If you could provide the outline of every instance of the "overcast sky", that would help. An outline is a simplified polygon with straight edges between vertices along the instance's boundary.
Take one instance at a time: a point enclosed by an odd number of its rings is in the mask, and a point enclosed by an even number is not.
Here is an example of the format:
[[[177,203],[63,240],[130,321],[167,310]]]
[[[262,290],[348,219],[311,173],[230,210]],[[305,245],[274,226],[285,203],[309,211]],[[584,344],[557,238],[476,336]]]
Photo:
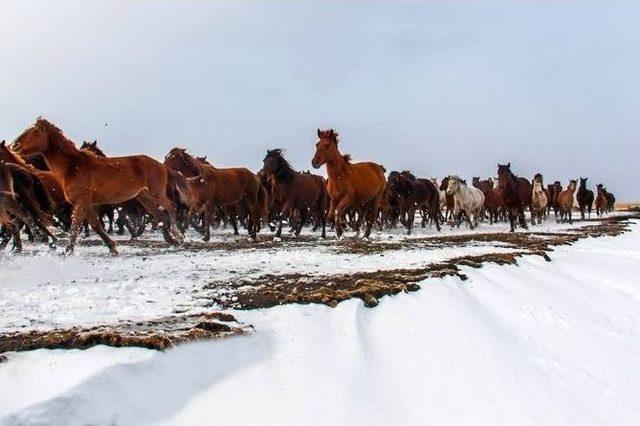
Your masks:
[[[591,186],[603,181],[621,199],[640,199],[640,2],[559,2],[416,2],[190,1],[161,2],[153,1],[0,1],[0,138],[12,140],[40,114],[54,122],[75,142],[95,138],[109,155],[146,153],[161,159],[172,146],[183,146],[221,166],[244,165],[257,171],[267,148],[282,147],[296,169],[309,169],[318,127],[333,128],[341,133],[341,149],[352,154],[355,160],[376,160],[390,169],[410,169],[423,176],[450,174],[493,176],[498,162],[511,162],[515,171],[527,177],[540,170],[548,180],[589,175]]]

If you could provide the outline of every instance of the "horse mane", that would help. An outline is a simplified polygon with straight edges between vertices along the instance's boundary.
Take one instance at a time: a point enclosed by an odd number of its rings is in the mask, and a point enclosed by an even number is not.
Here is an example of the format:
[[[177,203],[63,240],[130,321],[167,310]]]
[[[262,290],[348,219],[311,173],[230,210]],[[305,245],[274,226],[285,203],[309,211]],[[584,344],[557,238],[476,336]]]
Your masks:
[[[352,158],[350,154],[343,154],[342,157],[347,163],[350,163],[352,160]]]
[[[412,181],[416,180],[415,174],[414,176],[409,170],[403,170],[401,174],[406,177],[410,180]]]
[[[76,145],[63,134],[62,130],[46,119],[41,116],[37,118],[36,122],[33,127],[38,127],[46,131],[60,143],[59,149],[60,148],[65,151],[70,152],[75,152],[79,151]],[[25,131],[16,139],[14,143],[19,141],[27,132]]]
[[[267,151],[267,157],[273,158],[277,160],[279,165],[278,169],[275,174],[276,180],[280,182],[288,182],[292,181],[297,173],[283,155],[283,149],[279,148]]]

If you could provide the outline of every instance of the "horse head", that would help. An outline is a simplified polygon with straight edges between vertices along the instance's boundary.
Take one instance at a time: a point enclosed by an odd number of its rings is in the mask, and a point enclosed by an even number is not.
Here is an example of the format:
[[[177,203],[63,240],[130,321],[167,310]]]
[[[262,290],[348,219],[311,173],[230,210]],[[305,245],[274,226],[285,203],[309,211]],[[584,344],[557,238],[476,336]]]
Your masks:
[[[36,154],[40,154],[48,150],[51,142],[51,136],[55,133],[61,134],[61,131],[54,125],[45,119],[39,117],[34,125],[25,130],[21,135],[16,138],[12,145],[12,150],[21,156],[28,156]]]
[[[513,173],[510,168],[510,162],[505,165],[498,164],[498,171],[497,169],[498,177],[498,181],[500,189],[505,190],[509,187],[515,190],[516,182],[516,177]]]
[[[340,154],[337,147],[339,142],[338,138],[339,134],[332,129],[328,130],[323,130],[317,129],[318,140],[316,143],[316,151],[312,160],[312,166],[317,169]]]
[[[588,178],[584,178],[580,177],[580,183],[579,187],[582,188],[586,189],[586,186]]]
[[[449,176],[448,179],[448,184],[446,189],[446,193],[449,195],[453,195],[459,191],[462,185],[462,181],[460,177],[453,175],[455,176]]]
[[[199,176],[202,172],[202,168],[198,161],[189,154],[187,153],[185,148],[180,148],[176,147],[171,149],[164,159],[164,165],[173,170],[179,171],[188,177]]]

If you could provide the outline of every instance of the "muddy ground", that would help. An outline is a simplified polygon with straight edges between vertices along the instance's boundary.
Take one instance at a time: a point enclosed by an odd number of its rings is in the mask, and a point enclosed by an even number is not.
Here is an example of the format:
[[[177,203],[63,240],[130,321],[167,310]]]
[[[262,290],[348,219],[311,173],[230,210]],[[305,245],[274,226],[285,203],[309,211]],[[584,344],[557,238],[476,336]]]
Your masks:
[[[398,241],[366,241],[354,239],[319,241],[313,237],[302,237],[287,244],[301,247],[322,244],[331,244],[333,249],[343,253],[384,255],[388,251],[422,248],[436,248],[471,245],[481,243],[511,249],[507,252],[458,257],[437,263],[428,263],[411,268],[325,275],[297,273],[289,274],[266,274],[250,279],[241,276],[223,283],[231,298],[219,292],[211,292],[209,307],[212,311],[202,314],[181,314],[149,321],[128,321],[85,328],[79,327],[41,331],[37,330],[11,332],[0,335],[0,353],[45,348],[84,348],[101,344],[113,346],[138,346],[152,349],[165,350],[183,342],[205,339],[214,339],[252,332],[252,326],[238,323],[232,314],[216,312],[220,309],[234,309],[239,310],[264,308],[293,303],[305,304],[318,303],[333,306],[352,298],[360,298],[367,307],[375,307],[382,296],[420,290],[419,282],[428,278],[455,276],[466,279],[461,266],[478,268],[487,263],[516,264],[519,257],[533,255],[550,261],[549,253],[558,245],[570,245],[583,238],[619,235],[629,230],[629,220],[640,219],[640,211],[626,214],[584,221],[584,226],[560,232],[494,233],[463,234],[406,239]],[[249,241],[228,241],[209,243],[190,242],[185,245],[185,250],[251,250],[273,249],[283,243],[263,235],[257,243]],[[153,255],[153,248],[165,246],[163,242],[150,240],[119,241],[120,245],[129,245],[149,250],[149,255]],[[220,288],[221,282],[212,281],[209,287]],[[93,241],[84,241],[85,245],[97,244]],[[0,355],[0,363],[5,358]]]

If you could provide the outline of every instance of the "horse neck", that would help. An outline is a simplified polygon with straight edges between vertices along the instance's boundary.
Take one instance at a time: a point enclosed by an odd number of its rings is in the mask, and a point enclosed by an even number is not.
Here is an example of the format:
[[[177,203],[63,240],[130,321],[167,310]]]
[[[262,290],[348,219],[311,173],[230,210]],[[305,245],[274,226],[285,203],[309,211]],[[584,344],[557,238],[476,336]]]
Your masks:
[[[47,163],[52,171],[63,176],[67,175],[76,165],[79,158],[83,155],[74,145],[74,144],[61,134],[53,133],[49,137],[49,143],[47,149],[42,154],[45,158]]]
[[[349,173],[349,164],[342,156],[336,148],[336,149],[330,160],[326,162],[326,166],[328,177],[333,180],[340,179],[348,175]]]
[[[283,162],[280,168],[274,173],[274,177],[278,184],[290,184],[300,173],[291,168],[287,163]]]

